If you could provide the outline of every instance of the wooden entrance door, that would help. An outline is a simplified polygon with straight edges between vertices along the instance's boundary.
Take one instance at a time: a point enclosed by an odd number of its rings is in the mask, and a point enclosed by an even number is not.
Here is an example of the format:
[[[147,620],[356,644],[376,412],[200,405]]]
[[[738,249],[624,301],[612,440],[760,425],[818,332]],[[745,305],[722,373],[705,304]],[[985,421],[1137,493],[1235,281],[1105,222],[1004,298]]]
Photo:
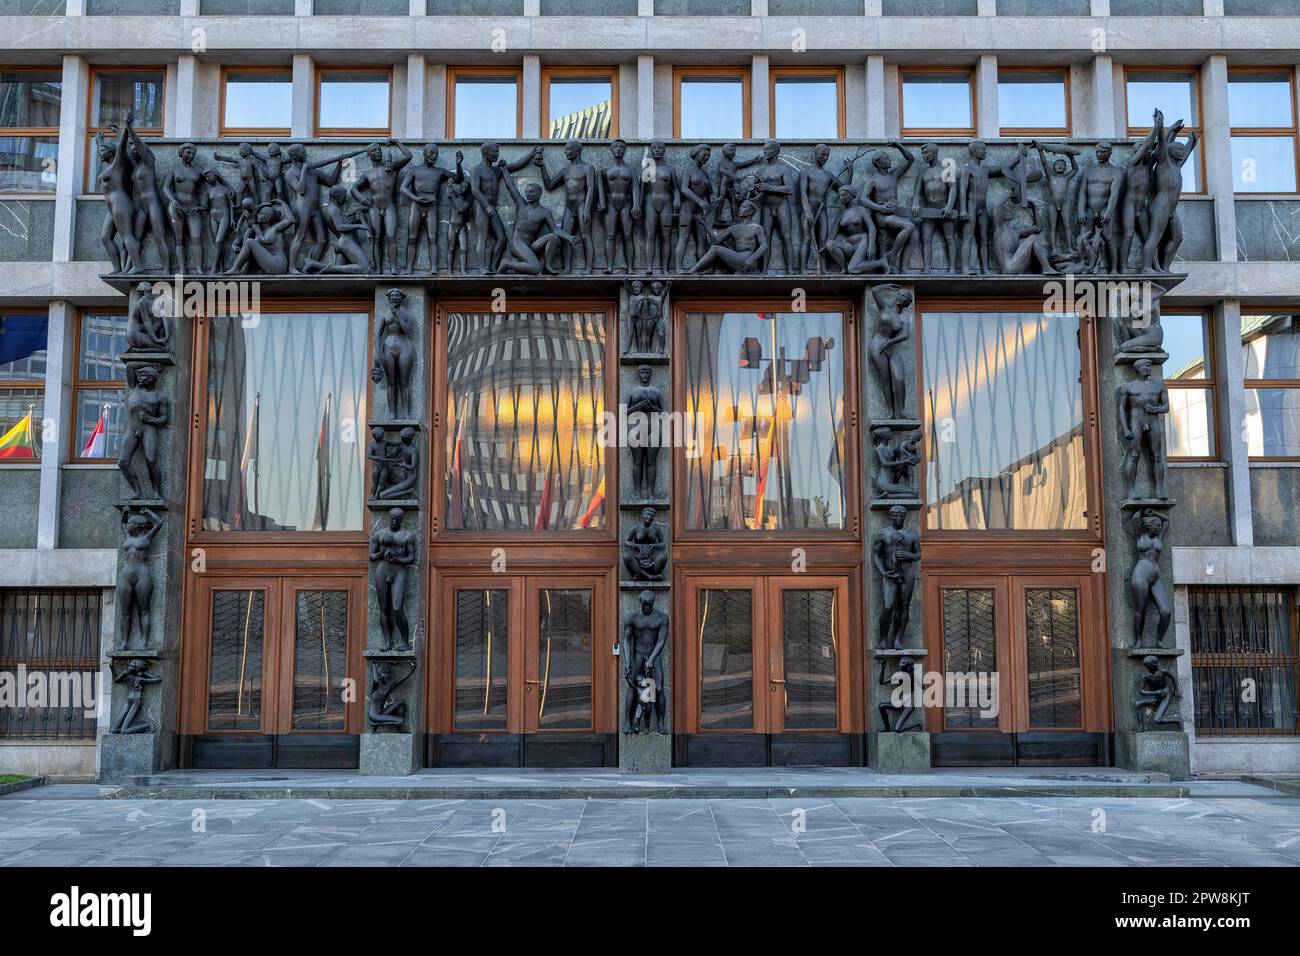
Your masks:
[[[854,763],[851,739],[848,668],[848,576],[770,575],[687,575],[685,639],[676,645],[685,649],[685,684],[679,692],[686,695],[684,746],[678,746],[678,762],[698,766]]]

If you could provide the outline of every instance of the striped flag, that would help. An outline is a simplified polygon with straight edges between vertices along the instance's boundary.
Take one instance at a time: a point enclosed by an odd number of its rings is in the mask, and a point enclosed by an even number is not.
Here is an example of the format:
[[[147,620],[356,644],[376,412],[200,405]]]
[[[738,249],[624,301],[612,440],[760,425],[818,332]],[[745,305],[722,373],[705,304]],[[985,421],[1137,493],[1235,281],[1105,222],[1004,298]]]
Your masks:
[[[94,429],[85,444],[79,456],[84,459],[101,458],[106,457],[106,417],[108,405],[101,408],[101,412]]]
[[[0,438],[0,460],[33,460],[37,458],[34,443],[31,432],[32,418],[32,412],[30,411]]]
[[[588,506],[577,522],[577,526],[584,529],[590,526],[592,519],[597,516],[598,510],[603,504],[605,496],[605,478],[603,474],[601,480]]]

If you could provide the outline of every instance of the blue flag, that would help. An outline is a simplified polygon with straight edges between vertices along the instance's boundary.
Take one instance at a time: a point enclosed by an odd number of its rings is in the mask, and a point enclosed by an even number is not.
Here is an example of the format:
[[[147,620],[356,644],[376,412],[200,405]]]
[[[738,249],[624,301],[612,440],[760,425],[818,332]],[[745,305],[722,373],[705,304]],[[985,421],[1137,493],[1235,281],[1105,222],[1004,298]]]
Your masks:
[[[47,348],[48,315],[0,315],[0,364],[22,360],[37,352]]]

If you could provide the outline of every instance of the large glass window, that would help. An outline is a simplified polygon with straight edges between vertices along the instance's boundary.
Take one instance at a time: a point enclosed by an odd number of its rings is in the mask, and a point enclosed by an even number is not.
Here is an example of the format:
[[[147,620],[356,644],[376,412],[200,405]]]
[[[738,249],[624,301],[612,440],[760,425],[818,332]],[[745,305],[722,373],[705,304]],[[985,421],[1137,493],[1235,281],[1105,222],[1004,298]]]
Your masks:
[[[1228,98],[1234,185],[1234,191],[1245,193],[1291,193],[1297,190],[1297,137],[1292,70],[1232,71],[1228,78]]]
[[[1188,589],[1196,727],[1198,734],[1246,735],[1251,734],[1293,734],[1297,732],[1297,642],[1292,592],[1281,589],[1233,587],[1192,587]]]
[[[1053,135],[1070,135],[1070,125],[1067,76],[1063,70],[1013,70],[1003,68],[998,73],[998,97],[999,125],[1003,135],[1030,133]]]
[[[972,78],[969,70],[927,70],[900,68],[901,100],[901,123],[903,136],[934,133],[974,134]]]
[[[521,72],[516,69],[487,70],[467,68],[448,68],[449,124],[454,138],[501,140],[522,137],[521,91],[522,87]]]
[[[45,386],[48,316],[44,314],[2,314],[0,318],[0,463],[36,460],[40,458]]]
[[[90,144],[88,154],[86,192],[98,192],[99,161],[94,145],[95,134],[102,131],[105,142],[110,143],[115,139],[111,127],[121,128],[129,114],[133,114],[133,129],[144,140],[163,136],[165,71],[158,69],[104,69],[94,70],[92,80],[90,124],[87,133]]]
[[[542,71],[543,101],[542,132],[546,138],[559,140],[578,139],[606,139],[618,134],[617,68],[547,68]]]
[[[445,529],[450,530],[549,531],[606,528],[605,448],[602,425],[605,408],[605,312],[453,312],[446,314]]]
[[[70,454],[73,460],[90,461],[116,458],[121,437],[120,430],[123,424],[123,391],[125,383],[125,368],[119,357],[126,348],[127,316],[113,313],[84,313],[80,316],[78,357],[74,386],[74,436]]]
[[[1164,330],[1164,348],[1169,356],[1163,367],[1164,379],[1170,402],[1170,413],[1165,417],[1167,450],[1171,458],[1208,459],[1217,457],[1215,397],[1216,390],[1215,373],[1207,316],[1201,313],[1185,314],[1170,314],[1166,312],[1160,321]]]
[[[288,69],[232,69],[225,70],[223,77],[221,129],[223,133],[258,133],[287,135],[290,131],[292,111],[292,72]]]
[[[368,379],[369,314],[363,312],[263,313],[255,324],[234,317],[215,316],[209,320],[207,359],[207,415],[204,452],[203,529],[220,531],[357,531],[363,528],[365,433]]]
[[[0,193],[25,194],[53,194],[57,179],[58,132],[61,98],[61,75],[59,70],[28,70],[0,69]]]
[[[688,312],[685,323],[685,409],[694,445],[685,451],[684,526],[691,530],[770,531],[835,530],[847,528],[848,477],[851,472],[846,453],[844,315],[838,311],[784,312],[778,311]]]
[[[316,135],[389,134],[391,126],[391,71],[387,69],[359,69],[349,70],[329,69],[319,71]]]
[[[771,113],[774,136],[780,139],[804,139],[831,140],[842,138],[844,134],[844,112],[843,71],[838,69],[804,68],[772,68],[771,73]]]
[[[1041,312],[926,312],[922,324],[927,528],[960,531],[1047,530],[1086,530],[1088,504],[1085,455],[1080,324],[1077,315],[1047,315]]]
[[[674,75],[675,92],[674,135],[679,138],[726,141],[749,137],[749,72],[744,69],[676,68]]]
[[[1246,406],[1245,433],[1250,456],[1260,458],[1300,458],[1300,315],[1294,314],[1242,315],[1242,350]]]
[[[1150,70],[1129,68],[1126,72],[1126,96],[1127,132],[1130,137],[1144,138],[1152,127],[1155,110],[1160,108],[1167,126],[1181,119],[1185,124],[1179,136],[1185,140],[1194,132],[1200,139],[1201,121],[1199,109],[1198,74],[1194,69],[1166,69]],[[1204,191],[1201,170],[1200,149],[1192,151],[1183,166],[1183,193],[1200,193]]]

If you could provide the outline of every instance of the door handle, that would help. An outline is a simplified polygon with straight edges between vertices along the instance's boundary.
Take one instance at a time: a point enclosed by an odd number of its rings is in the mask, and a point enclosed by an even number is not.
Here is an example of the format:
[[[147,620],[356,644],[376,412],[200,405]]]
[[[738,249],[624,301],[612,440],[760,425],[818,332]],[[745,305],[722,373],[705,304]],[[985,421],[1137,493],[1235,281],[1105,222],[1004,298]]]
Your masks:
[[[526,690],[531,691],[533,685],[540,685],[540,680],[532,679],[526,679],[525,682],[526,686]]]
[[[785,685],[786,681],[783,679],[777,679],[773,678],[769,680],[773,686],[773,690],[776,690],[775,685]]]

